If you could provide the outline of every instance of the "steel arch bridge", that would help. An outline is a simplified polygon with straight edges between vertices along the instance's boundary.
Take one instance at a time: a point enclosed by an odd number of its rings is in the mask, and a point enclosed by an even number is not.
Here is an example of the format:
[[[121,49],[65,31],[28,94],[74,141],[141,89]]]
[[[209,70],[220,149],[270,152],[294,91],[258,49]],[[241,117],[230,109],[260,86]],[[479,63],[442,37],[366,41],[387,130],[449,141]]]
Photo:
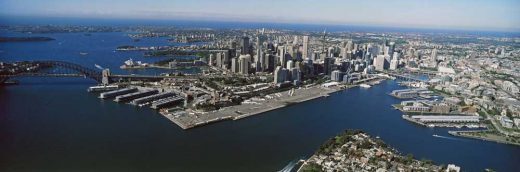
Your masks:
[[[16,67],[23,69],[17,69],[13,66],[8,66],[7,69],[9,71],[6,75],[5,73],[0,75],[0,82],[5,82],[8,78],[29,76],[54,77],[84,77],[92,79],[99,83],[102,82],[102,72],[92,69],[76,64],[68,62],[60,61],[24,61],[26,62],[20,62]],[[62,73],[44,72],[48,69],[56,69],[59,68],[69,70]],[[24,70],[23,67],[28,67]]]

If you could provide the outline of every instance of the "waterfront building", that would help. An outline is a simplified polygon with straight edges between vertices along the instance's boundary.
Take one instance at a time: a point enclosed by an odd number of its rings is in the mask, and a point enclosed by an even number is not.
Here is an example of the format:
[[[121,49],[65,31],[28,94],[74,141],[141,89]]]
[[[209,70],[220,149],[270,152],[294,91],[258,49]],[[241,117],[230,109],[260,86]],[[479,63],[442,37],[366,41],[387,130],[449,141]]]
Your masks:
[[[334,81],[339,82],[343,81],[343,78],[345,73],[340,71],[341,70],[335,70],[331,72],[331,80]]]
[[[459,115],[448,115],[450,116],[444,115],[415,115],[411,116],[411,118],[417,121],[425,123],[439,122],[444,123],[478,123],[480,119],[480,117],[479,116],[475,116],[463,115],[465,116]]]

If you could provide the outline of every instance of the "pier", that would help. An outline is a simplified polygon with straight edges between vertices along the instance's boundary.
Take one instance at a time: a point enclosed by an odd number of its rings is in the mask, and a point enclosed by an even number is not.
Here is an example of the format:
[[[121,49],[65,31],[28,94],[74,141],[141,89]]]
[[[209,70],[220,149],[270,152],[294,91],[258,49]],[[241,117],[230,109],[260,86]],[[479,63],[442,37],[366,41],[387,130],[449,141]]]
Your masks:
[[[181,102],[181,101],[185,99],[179,96],[174,96],[172,97],[166,98],[158,100],[152,103],[150,107],[153,109],[157,109],[165,107],[174,105]]]
[[[106,92],[100,94],[99,98],[103,99],[112,98],[117,96],[126,94],[138,91],[138,89],[136,88],[122,88],[124,89],[117,90]]]
[[[157,90],[142,90],[144,91],[140,91],[128,94],[117,96],[116,97],[114,101],[118,102],[131,101],[131,100],[143,97],[148,96],[155,94],[159,93],[158,92]]]
[[[172,92],[164,92],[162,93],[161,93],[144,97],[135,99],[131,101],[131,104],[136,105],[144,104],[147,103],[164,98],[165,98],[176,95]]]

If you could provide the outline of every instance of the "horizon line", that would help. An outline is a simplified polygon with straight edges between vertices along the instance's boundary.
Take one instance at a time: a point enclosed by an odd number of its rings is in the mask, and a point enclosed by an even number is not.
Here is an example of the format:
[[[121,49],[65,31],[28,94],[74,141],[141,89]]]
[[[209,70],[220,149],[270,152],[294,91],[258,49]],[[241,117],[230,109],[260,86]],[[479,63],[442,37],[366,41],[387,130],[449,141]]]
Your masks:
[[[477,32],[490,32],[513,33],[520,33],[520,28],[479,28],[457,27],[443,27],[421,26],[414,26],[406,25],[400,26],[385,24],[360,24],[352,23],[344,24],[346,23],[323,22],[308,22],[286,21],[260,21],[244,20],[222,19],[214,19],[192,18],[183,18],[185,19],[177,18],[166,19],[164,18],[128,18],[114,17],[106,18],[102,17],[84,16],[45,16],[23,15],[14,15],[4,14],[0,13],[0,18],[31,18],[38,19],[36,18],[45,19],[69,19],[92,20],[115,20],[138,21],[182,21],[205,22],[222,22],[245,23],[268,24],[278,24],[285,25],[292,24],[320,26],[324,26],[347,27],[349,26],[354,27],[363,27],[382,28],[405,29],[430,30],[433,31],[444,31]],[[41,25],[32,23],[30,25]],[[53,25],[51,22],[47,25]],[[149,26],[158,26],[153,24]],[[6,25],[13,25],[11,24],[3,24]],[[60,25],[59,23],[54,25]],[[133,25],[132,23],[127,25]],[[174,27],[174,24],[170,25]]]

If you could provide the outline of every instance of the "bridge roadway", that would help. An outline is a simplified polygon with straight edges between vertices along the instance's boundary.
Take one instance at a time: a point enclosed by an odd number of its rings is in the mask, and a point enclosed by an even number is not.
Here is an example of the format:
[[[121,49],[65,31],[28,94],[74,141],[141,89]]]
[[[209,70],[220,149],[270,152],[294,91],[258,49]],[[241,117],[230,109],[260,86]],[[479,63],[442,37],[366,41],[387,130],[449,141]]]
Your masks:
[[[164,76],[144,75],[111,75],[108,77],[112,80],[125,79],[136,80],[160,80],[170,78],[177,78],[192,79],[196,79],[203,78],[206,76],[199,75],[195,75],[173,76]],[[66,74],[44,73],[17,73],[19,74],[1,75],[0,74],[0,78],[24,77],[83,77],[87,78],[87,75],[79,73]]]
[[[387,75],[395,77],[399,79],[402,79],[410,81],[420,82],[424,82],[426,81],[422,80],[412,77],[397,73],[385,71],[381,72]],[[426,75],[431,76],[430,74],[426,74]]]

